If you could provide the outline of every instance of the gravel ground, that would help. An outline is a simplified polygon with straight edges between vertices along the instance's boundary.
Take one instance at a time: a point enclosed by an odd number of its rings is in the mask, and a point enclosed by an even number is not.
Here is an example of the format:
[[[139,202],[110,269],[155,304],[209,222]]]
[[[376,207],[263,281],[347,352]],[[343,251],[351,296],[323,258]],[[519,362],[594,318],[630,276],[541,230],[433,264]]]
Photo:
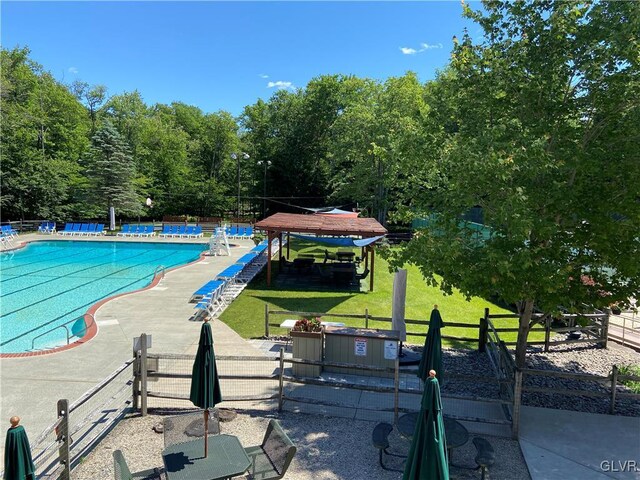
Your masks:
[[[331,418],[312,415],[284,412],[277,416],[286,432],[297,446],[298,450],[285,478],[299,480],[372,480],[388,480],[401,478],[401,473],[382,470],[378,463],[378,452],[371,444],[371,433],[376,422]],[[73,478],[79,480],[89,480],[113,478],[113,466],[112,451],[122,449],[131,470],[136,471],[162,466],[163,435],[153,432],[152,427],[163,419],[162,411],[155,411],[146,417],[141,417],[136,414],[121,421],[99,445],[73,470]],[[530,477],[517,441],[509,439],[485,436],[495,448],[496,461],[491,470],[491,478],[495,480],[526,480]],[[244,446],[259,444],[263,436],[270,418],[269,411],[241,411],[233,421],[221,424],[222,433],[237,435]],[[453,464],[474,466],[475,449],[470,439],[466,445],[453,451]],[[390,436],[391,451],[406,454],[410,443],[394,431]],[[479,479],[479,472],[452,467],[451,479]],[[402,468],[402,460],[387,456],[388,466]]]
[[[531,368],[569,373],[583,373],[604,376],[609,375],[613,365],[619,366],[632,364],[640,365],[640,353],[610,341],[607,349],[579,346],[573,346],[569,347],[565,345],[551,347],[549,352],[545,353],[539,349],[528,353],[527,366]],[[523,396],[523,403],[527,405],[550,408],[555,408],[593,413],[609,413],[610,403],[610,397],[593,397],[525,392]],[[603,384],[596,382],[585,382],[577,380],[526,375],[524,384],[530,386],[576,390],[587,390],[611,394],[610,381]],[[640,416],[640,401],[631,399],[623,399],[619,397],[616,400],[616,415]],[[627,387],[619,386],[618,392],[631,392]]]
[[[610,341],[607,349],[596,348],[579,344],[552,346],[549,352],[544,353],[541,348],[530,348],[527,357],[527,364],[529,368],[569,373],[579,373],[606,376],[611,372],[612,365],[622,366],[631,364],[640,365],[640,353]],[[596,397],[525,392],[523,398],[523,405],[605,414],[609,413],[610,403],[609,397]],[[493,375],[493,370],[488,355],[475,350],[443,348],[443,370],[468,375]],[[525,375],[524,385],[529,386],[610,393],[610,382],[602,383],[529,375]],[[446,377],[442,389],[442,394],[476,396],[488,398],[499,398],[499,390],[496,384],[481,382],[457,381]],[[616,415],[640,416],[640,401],[618,397],[616,401]],[[627,387],[619,386],[618,392],[631,392]],[[422,347],[413,345],[408,347],[420,352]]]

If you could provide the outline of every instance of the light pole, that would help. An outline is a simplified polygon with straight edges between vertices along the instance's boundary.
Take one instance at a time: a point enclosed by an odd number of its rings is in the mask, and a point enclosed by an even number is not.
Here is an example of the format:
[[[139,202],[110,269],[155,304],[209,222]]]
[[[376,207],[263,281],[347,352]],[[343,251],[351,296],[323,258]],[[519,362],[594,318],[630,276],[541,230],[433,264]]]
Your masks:
[[[235,152],[230,155],[233,160],[237,160],[237,223],[240,216],[240,191],[241,187],[240,176],[240,158],[246,160],[250,158],[249,154],[245,152],[235,153]]]
[[[264,169],[263,190],[263,204],[262,217],[265,218],[266,216],[266,193],[267,175],[267,171],[268,167],[270,167],[272,163],[271,161],[258,161],[257,164],[260,165],[264,165]]]

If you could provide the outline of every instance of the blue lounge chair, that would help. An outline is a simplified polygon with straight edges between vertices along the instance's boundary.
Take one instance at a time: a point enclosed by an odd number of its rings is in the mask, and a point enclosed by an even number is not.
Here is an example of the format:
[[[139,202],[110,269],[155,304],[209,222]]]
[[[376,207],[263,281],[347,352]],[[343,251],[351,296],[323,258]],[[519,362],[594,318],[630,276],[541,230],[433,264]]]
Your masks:
[[[147,225],[145,228],[145,235],[148,236],[155,236],[154,225]]]
[[[88,236],[92,236],[95,234],[97,225],[95,223],[91,223],[88,225],[88,229],[86,233]]]
[[[78,232],[76,233],[81,236],[85,235],[88,231],[89,224],[80,224],[80,228]]]
[[[173,236],[175,237],[179,237],[180,238],[184,236],[186,231],[187,226],[181,225],[183,226],[179,226],[176,232]]]
[[[258,254],[254,252],[251,252],[244,255],[237,260],[236,264],[247,265],[253,262],[258,256]]]
[[[216,277],[217,280],[230,280],[235,278],[242,270],[244,265],[239,265],[235,264],[228,267],[218,274]]]
[[[209,295],[218,288],[223,287],[225,282],[221,280],[210,280],[202,286],[195,292],[192,295],[190,302],[199,301],[206,296]]]
[[[193,231],[194,233],[195,227],[193,226],[187,226],[184,235],[185,237],[190,238],[193,236]]]
[[[117,236],[123,236],[123,237],[128,235],[130,230],[130,225],[128,224],[124,224],[121,229],[121,231],[117,233]]]
[[[157,236],[162,237],[166,237],[170,235],[170,228],[172,228],[168,225],[163,225],[163,227],[161,233]]]
[[[95,234],[96,236],[100,235],[104,235],[105,233],[104,229],[105,225],[106,224],[97,224]]]
[[[74,224],[72,223],[66,223],[64,228],[63,230],[58,232],[59,235],[61,235],[65,236],[69,234],[71,234],[73,227]]]
[[[198,238],[203,236],[202,227],[201,225],[196,225],[198,226],[195,226],[192,234],[192,238]]]
[[[55,232],[56,224],[55,222],[43,222],[38,228],[38,232],[40,233],[51,234]]]
[[[72,235],[80,234],[82,224],[78,223],[74,223],[76,224],[73,224],[71,235],[74,236]]]
[[[12,229],[11,225],[7,225],[1,227],[2,234],[11,238],[13,238],[17,236],[18,235],[18,231]]]
[[[228,233],[229,238],[236,238],[238,235],[238,228],[236,227],[231,227],[229,234]]]
[[[246,227],[245,232],[245,236],[248,238],[253,238],[253,227],[249,226],[250,227]]]

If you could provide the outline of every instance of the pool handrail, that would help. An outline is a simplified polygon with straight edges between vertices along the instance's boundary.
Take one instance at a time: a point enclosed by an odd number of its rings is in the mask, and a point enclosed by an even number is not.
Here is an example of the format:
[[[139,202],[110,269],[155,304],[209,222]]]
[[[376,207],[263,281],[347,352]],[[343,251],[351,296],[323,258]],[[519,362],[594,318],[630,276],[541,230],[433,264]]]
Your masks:
[[[66,345],[69,345],[71,336],[75,336],[72,333],[70,334],[69,328],[66,326],[70,323],[75,322],[80,319],[84,319],[89,315],[95,324],[95,319],[94,315],[89,313],[84,314],[55,327],[54,327],[35,337],[32,340],[31,350],[34,350],[35,340],[56,330],[60,328],[64,328],[66,332],[66,341],[67,341]],[[88,326],[85,320],[85,328],[89,327]]]

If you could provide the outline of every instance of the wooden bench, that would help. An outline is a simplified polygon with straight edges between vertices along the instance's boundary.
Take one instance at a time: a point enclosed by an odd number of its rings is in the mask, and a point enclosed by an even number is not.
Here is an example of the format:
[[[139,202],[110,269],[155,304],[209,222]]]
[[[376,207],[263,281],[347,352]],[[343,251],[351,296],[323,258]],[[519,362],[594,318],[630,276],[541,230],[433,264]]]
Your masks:
[[[484,480],[489,467],[491,467],[495,462],[495,452],[493,447],[486,439],[479,437],[474,437],[473,443],[477,451],[477,453],[474,460],[477,465],[477,469],[481,469],[482,474],[481,479]]]

